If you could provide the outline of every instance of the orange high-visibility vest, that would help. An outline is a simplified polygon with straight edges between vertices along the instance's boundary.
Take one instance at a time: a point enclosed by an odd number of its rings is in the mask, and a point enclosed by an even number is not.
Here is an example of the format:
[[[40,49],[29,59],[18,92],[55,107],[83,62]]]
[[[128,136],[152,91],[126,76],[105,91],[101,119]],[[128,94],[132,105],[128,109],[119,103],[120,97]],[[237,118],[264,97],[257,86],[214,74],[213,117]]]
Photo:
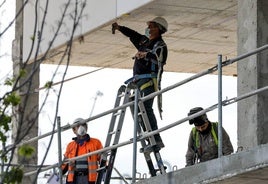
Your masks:
[[[64,158],[67,159],[71,158],[92,152],[103,148],[102,144],[101,143],[98,139],[92,138],[88,139],[90,140],[84,142],[82,146],[78,146],[80,145],[75,141],[70,142],[67,146],[65,154],[64,153]],[[88,157],[87,156],[88,166],[88,181],[96,181],[97,177],[97,174],[96,170],[98,169],[98,161],[100,161],[100,156],[99,154],[95,154]],[[64,164],[62,166],[63,171],[64,169],[68,164],[68,171],[67,180],[68,182],[72,182],[74,181],[75,167],[75,161],[72,161],[72,163]]]

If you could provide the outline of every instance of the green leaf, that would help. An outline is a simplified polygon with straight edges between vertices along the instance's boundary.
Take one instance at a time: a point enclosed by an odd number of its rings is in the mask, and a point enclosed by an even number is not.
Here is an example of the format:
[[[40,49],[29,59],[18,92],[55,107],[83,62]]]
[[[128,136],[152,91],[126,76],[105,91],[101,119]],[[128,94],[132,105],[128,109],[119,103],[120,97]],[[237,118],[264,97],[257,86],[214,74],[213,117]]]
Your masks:
[[[1,131],[0,132],[0,141],[5,142],[6,142],[7,138],[5,134]]]
[[[14,79],[12,79],[8,77],[7,79],[6,79],[4,84],[8,86],[12,86],[14,82]]]
[[[31,36],[30,38],[33,42],[35,40],[35,36]]]
[[[21,69],[19,75],[21,77],[25,77],[27,73],[27,71],[25,69]]]
[[[45,88],[47,88],[48,89],[52,87],[53,83],[52,81],[48,81],[47,83],[46,81]]]
[[[7,114],[4,114],[0,115],[0,126],[4,128],[3,129],[7,132],[9,129],[9,123],[11,123],[11,116],[5,115]]]
[[[33,157],[32,156],[35,152],[35,148],[32,146],[28,145],[24,145],[20,147],[18,151],[18,154],[23,157],[29,158]]]
[[[14,168],[14,166],[11,170],[6,173],[4,173],[4,183],[13,184],[17,183],[21,183],[23,176],[23,170],[19,168]]]
[[[1,160],[5,162],[5,164],[8,160],[7,154],[5,154],[3,150],[0,151],[1,159]]]
[[[11,104],[11,105],[15,106],[19,104],[21,101],[21,99],[19,95],[18,95],[14,92],[10,93],[12,94],[8,94],[4,100],[4,105],[8,105],[7,106]]]

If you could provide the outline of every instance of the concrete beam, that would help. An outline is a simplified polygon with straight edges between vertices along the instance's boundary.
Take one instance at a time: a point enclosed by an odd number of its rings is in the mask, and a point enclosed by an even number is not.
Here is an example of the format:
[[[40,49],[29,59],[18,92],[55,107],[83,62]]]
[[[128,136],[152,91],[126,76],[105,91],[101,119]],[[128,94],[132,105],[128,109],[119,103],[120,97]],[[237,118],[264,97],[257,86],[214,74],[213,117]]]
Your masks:
[[[267,44],[268,38],[268,10],[267,12],[268,4],[267,0],[238,0],[238,55],[244,54],[264,45]],[[266,144],[268,141],[268,110],[267,112],[268,104],[268,93],[261,93],[257,95],[249,98],[238,103],[238,145],[246,149],[262,144]],[[242,95],[246,93],[268,85],[268,66],[267,62],[268,58],[268,52],[267,50],[255,55],[247,58],[238,62],[237,66],[238,74],[238,96]]]
[[[252,183],[249,181],[254,180],[255,183],[263,183],[268,182],[268,176],[267,178],[268,170],[268,144],[258,146],[253,149],[242,151],[228,156],[224,156],[220,158],[212,160],[188,167],[172,172],[168,173],[164,175],[161,175],[137,182],[139,184],[152,184],[150,183],[159,184],[175,184],[204,183],[228,183],[226,182],[235,184],[240,183]],[[241,174],[246,172],[247,177],[243,177]],[[255,172],[254,176],[249,175],[251,172]],[[264,168],[265,172],[262,172]]]

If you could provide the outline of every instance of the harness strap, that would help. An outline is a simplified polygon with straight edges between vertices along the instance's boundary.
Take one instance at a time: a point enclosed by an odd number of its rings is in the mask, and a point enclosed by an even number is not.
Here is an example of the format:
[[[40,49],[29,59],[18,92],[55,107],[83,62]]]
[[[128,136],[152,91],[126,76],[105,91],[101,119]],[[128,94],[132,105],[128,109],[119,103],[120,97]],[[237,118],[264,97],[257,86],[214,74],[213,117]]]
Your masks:
[[[147,82],[142,85],[141,85],[140,89],[141,91],[147,88],[148,87],[155,85],[154,84],[152,80],[151,80]]]
[[[193,136],[193,140],[194,138],[196,148],[199,149],[200,147],[199,133],[198,132],[196,128],[194,127],[192,128]],[[212,123],[212,127],[211,132],[213,138],[215,142],[216,146],[218,146],[218,139],[217,134],[215,129],[217,129],[218,123],[216,122],[217,123]]]
[[[157,74],[153,73],[151,74],[146,74],[136,75],[130,78],[123,83],[127,84],[131,82],[135,82],[136,80],[148,78],[156,78],[157,76]]]
[[[215,129],[217,128],[218,124],[219,123],[213,123],[212,126],[212,131],[211,132],[215,142],[216,146],[218,146],[218,137],[217,137]]]
[[[156,78],[152,78],[152,81],[154,86],[154,90],[157,91],[158,91],[157,80]]]

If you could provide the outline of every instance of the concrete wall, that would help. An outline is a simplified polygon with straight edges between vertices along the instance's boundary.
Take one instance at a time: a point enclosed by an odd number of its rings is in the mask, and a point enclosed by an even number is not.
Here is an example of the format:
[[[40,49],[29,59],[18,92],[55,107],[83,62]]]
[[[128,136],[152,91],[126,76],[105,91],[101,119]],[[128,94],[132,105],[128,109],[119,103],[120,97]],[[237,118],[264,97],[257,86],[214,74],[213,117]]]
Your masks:
[[[246,53],[266,44],[268,39],[268,0],[238,0],[238,55]],[[266,92],[251,97],[238,103],[238,146],[241,146],[246,149],[253,147],[257,145],[268,143],[268,110],[268,93]],[[268,65],[267,61],[268,57],[268,51],[263,51],[262,53],[252,56],[238,62],[237,66],[238,74],[238,96],[268,85]]]
[[[26,75],[21,77],[14,87],[19,89],[17,91],[21,98],[21,103],[17,106],[12,109],[14,114],[12,122],[12,141],[16,143],[22,142],[38,136],[38,124],[39,102],[39,93],[34,93],[35,89],[39,88],[39,64],[38,62],[25,65],[23,64],[22,57],[23,47],[22,49],[23,41],[23,13],[20,13],[16,20],[15,33],[15,39],[13,42],[12,54],[13,66],[13,75],[16,77],[20,76],[21,71],[24,70]],[[37,165],[38,161],[38,144],[39,143],[35,142],[30,144],[35,150],[31,158],[26,158],[19,155],[16,150],[12,158],[12,163],[23,165]],[[31,176],[24,176],[21,183],[24,184],[35,183],[35,175]],[[22,5],[23,1],[16,1],[16,12],[19,12]],[[26,173],[30,171],[36,170],[36,168],[24,166],[23,171]]]

